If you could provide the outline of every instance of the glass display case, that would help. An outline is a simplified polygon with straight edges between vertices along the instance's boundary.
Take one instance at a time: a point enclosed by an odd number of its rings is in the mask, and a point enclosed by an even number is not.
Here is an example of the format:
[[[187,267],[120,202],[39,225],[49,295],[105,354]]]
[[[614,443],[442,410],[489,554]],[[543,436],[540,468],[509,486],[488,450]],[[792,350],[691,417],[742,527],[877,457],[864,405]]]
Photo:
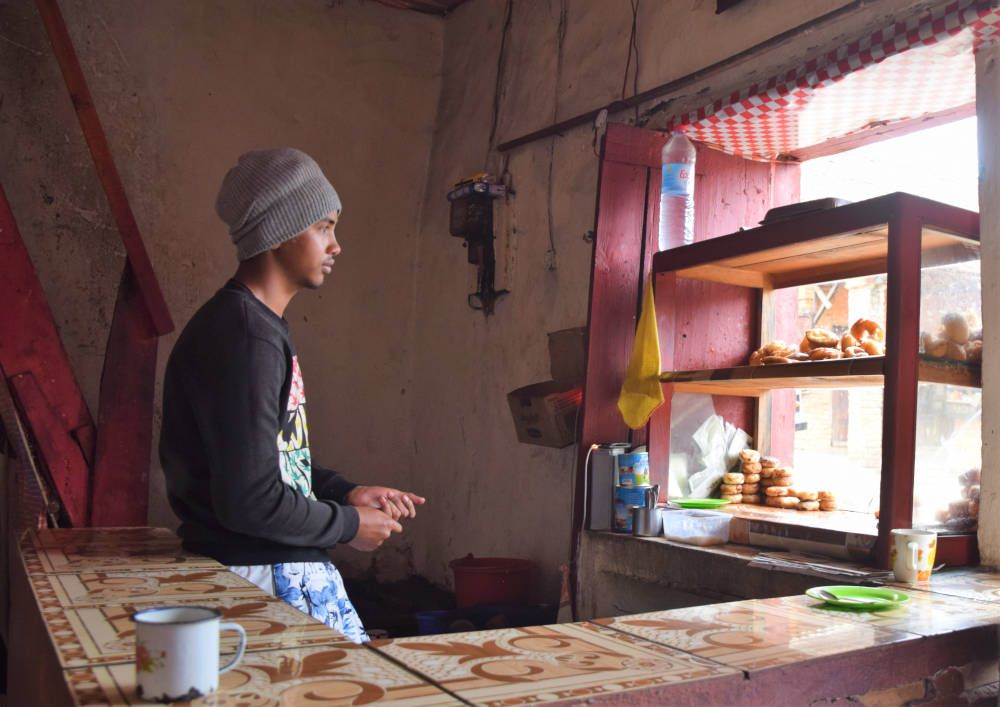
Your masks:
[[[981,430],[982,392],[978,384],[982,359],[982,341],[980,244],[978,240],[926,230],[922,234],[921,263],[919,357],[922,365],[933,365],[952,372],[956,382],[919,381],[918,385],[914,473],[913,526],[946,535],[975,533],[978,526],[982,434]]]
[[[811,485],[838,489],[836,513],[805,513],[760,507],[733,511],[757,518],[769,514],[790,524],[861,537],[856,544],[877,563],[887,567],[890,530],[914,526],[932,528],[940,532],[939,559],[953,566],[978,562],[975,533],[980,459],[981,347],[978,214],[903,193],[896,194],[794,217],[656,254],[653,259],[662,354],[662,380],[672,419],[683,414],[671,404],[676,393],[708,394],[721,417],[744,424],[762,453],[779,456]],[[651,465],[667,459],[666,467],[686,462],[676,434],[651,435],[649,439]],[[838,339],[835,352],[823,357],[804,356],[803,332],[819,328]],[[771,342],[785,341],[786,350],[762,366],[760,352]]]

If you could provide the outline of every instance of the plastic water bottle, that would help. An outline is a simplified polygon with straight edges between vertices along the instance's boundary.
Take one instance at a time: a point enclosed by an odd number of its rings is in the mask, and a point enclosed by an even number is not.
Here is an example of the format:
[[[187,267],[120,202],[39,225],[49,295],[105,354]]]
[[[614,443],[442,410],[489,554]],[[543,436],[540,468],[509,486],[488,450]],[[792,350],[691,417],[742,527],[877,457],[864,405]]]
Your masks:
[[[696,147],[680,132],[673,132],[661,151],[662,175],[658,232],[658,250],[663,250],[694,242],[694,212],[693,193]]]

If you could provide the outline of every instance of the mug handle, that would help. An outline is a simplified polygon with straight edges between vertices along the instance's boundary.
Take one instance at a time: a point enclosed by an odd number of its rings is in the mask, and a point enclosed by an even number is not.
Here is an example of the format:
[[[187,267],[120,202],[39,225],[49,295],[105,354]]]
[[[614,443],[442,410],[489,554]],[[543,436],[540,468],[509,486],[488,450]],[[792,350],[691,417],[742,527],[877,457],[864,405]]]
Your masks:
[[[225,673],[235,667],[240,661],[244,654],[246,646],[246,633],[243,627],[237,623],[222,623],[220,626],[220,632],[229,630],[237,632],[240,636],[239,643],[235,656],[224,666],[219,671],[220,674]]]
[[[918,543],[914,542],[910,542],[906,544],[910,555],[909,569],[916,571],[918,568],[917,552],[918,550]]]

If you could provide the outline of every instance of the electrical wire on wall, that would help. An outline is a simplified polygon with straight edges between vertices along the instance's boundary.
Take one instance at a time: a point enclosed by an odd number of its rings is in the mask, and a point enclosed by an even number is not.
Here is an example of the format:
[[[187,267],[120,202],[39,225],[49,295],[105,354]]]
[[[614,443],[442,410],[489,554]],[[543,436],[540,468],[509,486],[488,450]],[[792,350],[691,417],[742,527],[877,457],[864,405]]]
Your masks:
[[[554,207],[554,164],[556,137],[555,135],[550,139],[547,194],[547,219],[549,247],[545,255],[545,267],[547,271],[555,271],[557,266],[555,238],[553,217]],[[567,0],[561,0],[560,7],[560,16],[557,34],[557,50],[555,80],[555,84],[553,92],[553,123],[557,122],[559,106],[558,98],[562,73],[564,40],[566,35],[568,10]]]
[[[486,172],[490,172],[490,164],[495,154],[497,128],[504,83],[504,75],[506,71],[506,48],[512,22],[513,0],[507,0],[505,11],[505,15],[498,55],[490,131],[486,157],[484,166]]]
[[[632,21],[629,39],[627,59],[623,80],[621,95],[623,101],[627,98],[626,94],[629,72],[634,58],[635,67],[633,72],[632,93],[633,97],[638,94],[639,60],[637,30],[637,23],[639,4],[639,0],[631,0],[632,12]],[[638,122],[639,109],[637,104],[634,108],[634,122]]]

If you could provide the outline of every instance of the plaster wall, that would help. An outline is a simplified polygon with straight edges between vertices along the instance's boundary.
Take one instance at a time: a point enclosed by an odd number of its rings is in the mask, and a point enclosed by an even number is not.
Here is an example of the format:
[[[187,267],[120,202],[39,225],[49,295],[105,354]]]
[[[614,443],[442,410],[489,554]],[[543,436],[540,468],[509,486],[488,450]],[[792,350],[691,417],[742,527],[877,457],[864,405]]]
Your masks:
[[[413,421],[415,476],[435,506],[430,518],[413,537],[417,567],[434,581],[449,581],[448,560],[467,554],[522,556],[540,565],[539,599],[556,600],[560,565],[568,560],[575,452],[518,444],[504,395],[512,389],[549,378],[546,332],[586,324],[598,165],[594,132],[586,126],[518,148],[502,156],[489,151],[496,105],[494,145],[621,98],[624,79],[627,96],[685,75],[848,3],[750,2],[720,16],[711,2],[640,2],[638,20],[638,57],[626,79],[626,57],[632,21],[631,4],[585,0],[513,2],[502,63],[498,63],[507,3],[474,1],[461,6],[446,20],[443,82],[422,225],[415,316]],[[465,295],[475,290],[475,272],[458,241],[448,237],[447,189],[460,177],[486,168],[497,174],[508,172],[516,195],[496,204],[497,287],[511,290],[489,319],[467,307]],[[809,51],[823,36],[785,50],[784,58]],[[764,67],[744,66],[743,76],[761,72]],[[611,119],[634,120],[631,110]]]
[[[309,401],[313,452],[318,461],[362,479],[410,487],[409,351],[408,308],[414,282],[416,238],[440,83],[444,21],[436,17],[396,11],[371,2],[310,0],[239,2],[216,0],[63,0],[59,1],[148,250],[178,329],[160,341],[157,381],[157,440],[163,368],[179,331],[197,308],[236,270],[235,252],[224,225],[214,214],[214,200],[223,175],[245,149],[287,145],[301,148],[316,158],[340,193],[345,208],[337,234],[344,251],[324,288],[297,297],[286,314],[298,346]],[[39,16],[31,0],[0,1],[0,175],[82,388],[95,418],[104,348],[125,255]],[[154,444],[149,523],[173,527],[176,522],[166,503]],[[391,564],[406,539],[397,539],[382,556]],[[370,558],[354,552],[349,559],[367,564]]]
[[[404,534],[370,557],[340,548],[335,556],[350,572],[371,571],[385,579],[416,572],[444,585],[450,583],[449,560],[466,554],[528,557],[541,567],[536,599],[556,600],[560,565],[568,559],[575,451],[517,444],[505,396],[513,388],[549,378],[545,332],[586,324],[598,166],[594,132],[585,126],[499,155],[491,146],[623,97],[684,76],[851,2],[844,0],[749,0],[719,16],[710,0],[639,2],[637,58],[626,75],[632,4],[599,0],[513,1],[502,62],[498,62],[508,4],[499,0],[471,0],[443,20],[356,0],[177,1],[61,0],[63,10],[174,319],[181,325],[235,268],[232,247],[212,208],[219,181],[241,150],[275,144],[297,145],[317,158],[341,193],[346,208],[338,233],[345,251],[327,285],[297,298],[287,314],[300,351],[309,397],[315,457],[358,478],[399,485],[428,495],[428,503]],[[123,254],[33,2],[0,0],[0,173],[88,401],[95,412],[101,363]],[[660,126],[669,115],[787,67],[870,27],[883,16],[932,2],[873,0],[828,25],[791,38],[766,53],[610,119]],[[496,205],[497,287],[511,290],[488,319],[466,305],[476,279],[460,241],[449,236],[446,192],[457,179],[485,168],[509,176],[516,195]],[[154,458],[150,523],[173,526]],[[161,342],[159,377],[176,335]]]

